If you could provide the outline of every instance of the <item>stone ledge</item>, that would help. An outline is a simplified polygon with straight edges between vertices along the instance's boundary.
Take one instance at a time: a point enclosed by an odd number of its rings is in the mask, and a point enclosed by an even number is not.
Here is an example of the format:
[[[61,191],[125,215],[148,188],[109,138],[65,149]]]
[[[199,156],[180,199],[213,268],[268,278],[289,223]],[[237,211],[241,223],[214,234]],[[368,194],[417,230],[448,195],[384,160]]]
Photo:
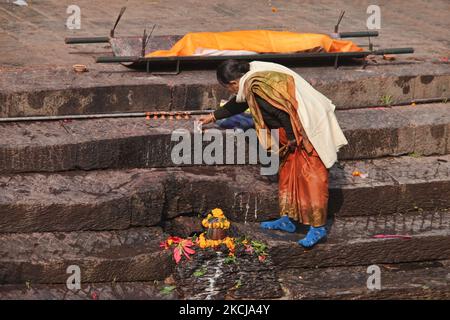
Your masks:
[[[191,133],[191,147],[193,142],[194,119],[173,121],[167,120],[147,120],[143,118],[124,118],[120,119],[103,119],[81,120],[65,123],[56,121],[23,123],[0,123],[0,134],[3,138],[0,144],[0,172],[27,172],[106,169],[125,168],[171,167],[180,165],[174,164],[171,155],[173,147],[180,142],[171,140],[171,134],[176,129],[185,129]],[[338,111],[337,117],[349,143],[340,150],[338,154],[340,160],[364,159],[415,153],[423,155],[444,154],[450,153],[450,104],[426,104],[414,106],[401,106],[390,108],[378,108]],[[227,154],[227,146],[223,137],[223,155]],[[229,146],[236,149],[236,141]],[[205,146],[210,142],[203,142]]]
[[[131,229],[123,231],[118,231],[58,233],[41,233],[1,235],[0,256],[0,277],[1,283],[24,283],[28,280],[32,283],[66,283],[69,276],[66,272],[68,266],[73,265],[80,266],[82,281],[86,283],[93,282],[132,281],[164,279],[171,273],[172,259],[168,252],[161,251],[159,244],[165,237],[160,228],[146,228],[144,229]]]
[[[284,290],[288,292],[287,299],[329,299],[338,300],[343,299],[347,300],[366,299],[449,299],[450,295],[449,260],[429,262],[419,262],[396,264],[379,265],[381,273],[381,290],[367,290],[367,280],[370,275],[367,271],[367,266],[361,267],[336,267],[316,269],[292,270],[281,272],[279,276]]]
[[[450,214],[446,212],[435,212],[437,213],[381,216],[336,218],[328,221],[330,229],[327,241],[317,245],[311,250],[305,250],[296,242],[304,237],[306,230],[301,230],[295,233],[289,234],[279,231],[261,230],[258,225],[253,223],[244,224],[240,223],[235,225],[238,234],[248,234],[255,239],[267,242],[269,249],[269,254],[274,264],[279,270],[305,268],[321,268],[325,267],[382,264],[450,259]],[[410,235],[412,239],[377,239],[372,237],[379,234],[389,234]]]
[[[176,76],[155,76],[142,72],[123,71],[117,72],[94,71],[83,74],[76,74],[69,68],[58,67],[49,69],[3,71],[0,81],[0,117],[9,117],[43,115],[58,115],[121,112],[209,109],[219,104],[220,100],[228,98],[229,94],[217,82],[214,70],[204,71],[184,71]],[[378,65],[369,65],[365,70],[360,67],[341,67],[336,70],[332,67],[318,68],[293,68],[319,91],[331,99],[338,109],[358,108],[383,105],[382,96],[391,97],[391,103],[395,104],[408,103],[414,99],[450,98],[450,65],[443,63],[391,63],[383,62]]]
[[[390,264],[379,264],[382,278],[382,290],[368,290],[366,284],[368,275],[367,266],[347,267],[334,267],[317,269],[289,270],[279,273],[278,277],[285,294],[281,299],[296,300],[321,299],[347,300],[368,299],[450,299],[448,272],[450,265],[448,259],[443,261]],[[118,282],[113,284],[101,283],[87,284],[77,291],[68,290],[65,284],[31,284],[29,289],[24,285],[0,285],[0,300],[31,300],[35,299],[68,300],[91,300],[95,297],[99,300],[122,300],[132,299],[143,300],[178,299],[182,298],[191,300],[192,296],[180,296],[175,289],[170,295],[162,295],[161,290],[164,285],[151,282]],[[250,290],[241,290],[239,299],[247,299],[256,296],[258,292],[253,286]],[[246,284],[253,279],[244,278]],[[196,289],[194,288],[183,288],[187,291]],[[263,295],[263,299],[269,297]]]
[[[259,229],[258,225],[251,223],[234,223],[232,233],[267,242],[269,249],[268,265],[260,265],[258,261],[247,261],[237,268],[242,272],[248,267],[255,279],[259,279],[258,286],[262,291],[252,296],[272,294],[271,298],[282,295],[281,290],[275,295],[276,275],[289,270],[299,270],[345,266],[362,266],[376,264],[391,264],[450,259],[450,214],[437,212],[427,215],[419,214],[404,216],[341,218],[330,221],[331,229],[328,242],[317,245],[313,250],[304,250],[295,242],[304,235],[304,230],[291,234],[275,231],[266,231]],[[111,282],[148,281],[165,278],[172,273],[174,264],[168,252],[161,251],[158,244],[165,237],[159,228],[135,228],[123,231],[104,232],[90,232],[11,234],[0,235],[0,278],[3,284],[12,283],[65,283],[67,279],[66,269],[70,265],[77,265],[81,268],[84,282]],[[196,256],[194,265],[181,265],[175,276],[184,286],[197,281],[190,274],[207,261],[216,259],[205,252]],[[409,234],[412,239],[374,239],[373,235],[381,233],[388,234]],[[273,284],[273,290],[264,291],[264,280]],[[261,270],[271,268],[266,277],[257,277]],[[189,289],[184,290],[184,295],[189,294]],[[230,268],[228,275],[234,274]]]
[[[113,284],[103,283],[94,283],[82,285],[80,290],[68,290],[66,284],[30,284],[30,288],[27,288],[26,285],[4,285],[0,286],[0,299],[3,300],[95,300],[159,300],[180,299],[179,295],[174,291],[169,294],[161,294],[164,285],[157,285],[153,282],[118,282]]]
[[[103,170],[96,171],[41,174],[0,175],[0,232],[34,232],[125,229],[135,226],[151,226],[183,214],[199,214],[220,206],[233,221],[260,221],[278,217],[278,185],[264,177],[256,166],[209,166],[157,169]],[[344,161],[330,169],[330,190],[329,215],[338,217],[355,216],[371,216],[450,209],[450,155],[442,156],[416,158],[407,156],[366,161]],[[365,178],[351,175],[355,169],[369,175]]]

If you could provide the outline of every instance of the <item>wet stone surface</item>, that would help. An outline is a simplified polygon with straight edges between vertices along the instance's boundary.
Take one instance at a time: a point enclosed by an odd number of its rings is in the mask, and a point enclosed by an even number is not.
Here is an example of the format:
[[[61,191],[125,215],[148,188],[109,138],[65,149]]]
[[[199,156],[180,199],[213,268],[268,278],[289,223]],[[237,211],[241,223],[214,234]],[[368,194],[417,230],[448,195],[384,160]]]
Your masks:
[[[269,256],[264,262],[260,262],[256,256],[241,252],[236,253],[236,263],[227,263],[225,259],[227,256],[227,250],[219,251],[215,251],[212,249],[205,250],[198,250],[192,261],[181,263],[177,266],[175,276],[178,290],[184,298],[191,299],[205,300],[226,299],[270,299],[279,298],[284,294],[279,283],[276,270]]]
[[[64,233],[60,232],[48,233],[13,233],[0,235],[0,284],[19,284],[28,281],[35,283],[66,283],[68,276],[66,270],[69,265],[78,265],[82,271],[82,278],[84,282],[103,282],[120,281],[124,282],[160,280],[166,278],[172,271],[171,257],[168,252],[161,251],[158,243],[167,237],[159,227],[139,228],[116,231],[93,232],[89,231]]]
[[[175,218],[164,221],[163,224],[164,231],[169,234],[176,235],[183,238],[192,236],[194,234],[199,234],[203,228],[201,223],[201,219],[197,216],[180,216]]]
[[[441,261],[417,262],[396,264],[378,264],[382,277],[380,290],[371,290],[367,288],[367,266],[345,267],[336,267],[321,269],[288,270],[281,272],[280,279],[287,292],[288,299],[448,299],[450,295],[449,260]]]
[[[66,284],[39,284],[19,285],[4,285],[0,287],[0,299],[5,300],[91,300],[149,300],[147,299],[156,300],[179,299],[175,291],[169,292],[164,291],[165,283],[145,282],[121,282],[116,283],[103,283],[83,284],[80,290],[68,290]]]
[[[450,259],[450,216],[447,211],[432,213],[420,213],[404,215],[397,215],[361,217],[336,218],[328,220],[329,230],[327,239],[310,250],[305,249],[296,243],[307,233],[307,228],[300,227],[295,233],[288,233],[270,230],[261,230],[257,223],[234,223],[240,234],[245,234],[253,239],[261,241],[268,245],[268,252],[278,270],[308,268],[360,265],[379,263],[394,263],[446,259]],[[386,239],[378,239],[373,236],[380,235],[410,235],[409,239],[396,238]]]

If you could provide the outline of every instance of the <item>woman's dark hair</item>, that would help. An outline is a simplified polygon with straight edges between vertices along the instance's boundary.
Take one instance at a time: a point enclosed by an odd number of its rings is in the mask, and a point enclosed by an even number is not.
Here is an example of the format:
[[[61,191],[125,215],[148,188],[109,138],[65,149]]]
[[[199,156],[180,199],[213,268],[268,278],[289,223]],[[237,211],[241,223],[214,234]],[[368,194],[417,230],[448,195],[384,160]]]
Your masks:
[[[218,66],[217,71],[217,76],[218,82],[223,85],[227,85],[232,81],[238,79],[248,72],[250,68],[250,64],[246,61],[230,60],[225,60]]]

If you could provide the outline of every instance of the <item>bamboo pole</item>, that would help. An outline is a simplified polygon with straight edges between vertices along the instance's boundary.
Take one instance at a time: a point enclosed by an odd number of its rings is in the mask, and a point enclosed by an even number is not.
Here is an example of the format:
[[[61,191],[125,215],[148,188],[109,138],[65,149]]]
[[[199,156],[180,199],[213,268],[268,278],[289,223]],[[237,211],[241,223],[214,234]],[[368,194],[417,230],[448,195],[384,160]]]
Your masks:
[[[119,113],[94,114],[72,115],[64,115],[42,116],[34,116],[16,117],[0,118],[0,122],[6,122],[29,121],[42,121],[65,120],[81,120],[90,119],[113,118],[142,117],[150,118],[148,117],[155,117],[162,116],[164,119],[167,115],[171,119],[180,119],[180,116],[186,116],[210,114],[215,110],[208,109],[210,110],[201,110],[179,111],[163,111],[141,112]]]

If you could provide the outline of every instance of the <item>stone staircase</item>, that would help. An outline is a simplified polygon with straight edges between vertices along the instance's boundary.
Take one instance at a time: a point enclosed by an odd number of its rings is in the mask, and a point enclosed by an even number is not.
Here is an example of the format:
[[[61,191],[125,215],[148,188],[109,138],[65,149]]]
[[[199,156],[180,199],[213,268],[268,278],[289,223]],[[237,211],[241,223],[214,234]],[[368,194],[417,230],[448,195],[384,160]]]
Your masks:
[[[105,299],[160,299],[185,298],[189,299],[248,298],[275,299],[450,298],[450,105],[447,101],[450,85],[450,69],[448,64],[426,63],[402,64],[371,66],[365,69],[350,67],[339,69],[298,69],[301,74],[337,104],[336,114],[349,143],[339,154],[340,161],[330,170],[329,235],[327,241],[307,251],[295,243],[307,231],[301,228],[294,235],[260,230],[257,222],[278,217],[277,184],[260,175],[259,165],[195,165],[175,166],[171,160],[171,132],[180,127],[193,134],[193,119],[175,121],[134,118],[36,122],[0,123],[0,298]],[[206,109],[226,95],[215,84],[214,73],[188,71],[176,77],[149,77],[145,75],[87,75],[86,83],[63,72],[55,73],[62,80],[52,88],[45,82],[37,89],[31,85],[38,75],[14,75],[25,85],[0,92],[3,116],[47,114],[69,114],[118,111],[177,110],[196,107]],[[269,258],[265,264],[244,259],[235,265],[224,265],[222,256],[205,252],[199,253],[193,262],[176,268],[169,253],[160,250],[159,243],[170,234],[184,236],[201,229],[197,215],[220,206],[233,222],[233,232],[269,243]],[[72,292],[66,288],[67,268],[77,264],[81,270],[82,290]],[[367,290],[367,266],[376,264],[381,268],[382,290]],[[410,235],[409,239],[374,239],[377,234]],[[380,102],[381,95],[390,96],[392,107]],[[206,266],[206,274],[200,277],[192,276],[195,271]],[[366,178],[351,175],[355,169],[368,174]],[[164,286],[175,283],[176,290],[164,293]],[[413,100],[418,103],[402,105]],[[222,277],[213,278],[218,271]]]

